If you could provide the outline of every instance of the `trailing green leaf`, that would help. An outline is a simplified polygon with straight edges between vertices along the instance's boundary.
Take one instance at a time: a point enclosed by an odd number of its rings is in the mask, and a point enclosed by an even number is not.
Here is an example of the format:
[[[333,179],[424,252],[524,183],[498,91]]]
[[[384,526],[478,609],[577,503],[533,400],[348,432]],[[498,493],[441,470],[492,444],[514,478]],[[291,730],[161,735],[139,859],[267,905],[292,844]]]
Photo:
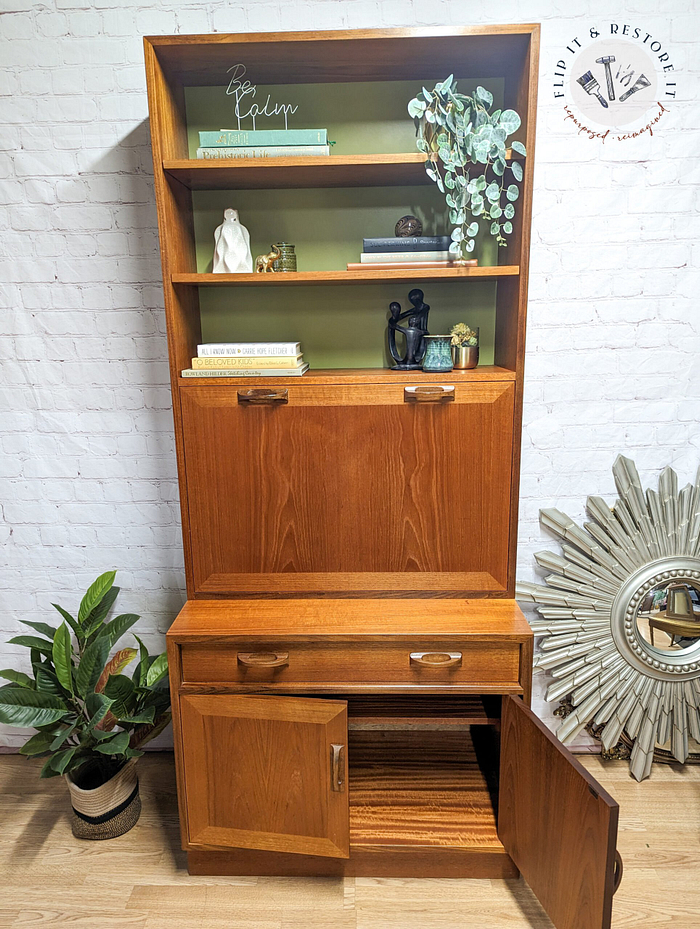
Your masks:
[[[92,730],[96,726],[103,720],[111,706],[113,701],[101,693],[92,693],[87,696],[85,703],[86,709],[90,717],[87,727],[88,730]]]
[[[33,736],[19,749],[19,753],[28,756],[34,756],[43,754],[49,751],[54,740],[54,735],[50,732],[46,732],[42,731],[37,733]]]
[[[65,772],[76,753],[79,749],[79,746],[72,746],[54,755],[51,763],[51,767],[57,774],[61,775]]]
[[[113,586],[107,592],[85,620],[83,625],[87,638],[99,630],[115,602],[120,591],[119,587]]]
[[[132,614],[128,613],[119,615],[103,626],[96,632],[96,638],[107,637],[110,643],[110,649],[121,637],[140,617],[136,614]]]
[[[51,656],[52,652],[53,642],[33,636],[23,635],[18,635],[9,640],[9,644],[16,644],[33,649],[47,656]]]

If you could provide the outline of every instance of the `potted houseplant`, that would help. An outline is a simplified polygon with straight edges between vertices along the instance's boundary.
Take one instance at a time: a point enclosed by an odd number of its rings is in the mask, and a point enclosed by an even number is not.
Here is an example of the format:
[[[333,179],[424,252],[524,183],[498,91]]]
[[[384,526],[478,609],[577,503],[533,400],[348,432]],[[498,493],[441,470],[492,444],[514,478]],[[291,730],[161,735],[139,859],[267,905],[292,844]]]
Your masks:
[[[456,323],[450,331],[454,368],[463,370],[476,368],[479,358],[479,329],[472,330],[469,326],[463,323]]]
[[[65,776],[71,796],[73,834],[80,838],[103,839],[123,834],[137,822],[141,810],[135,765],[144,744],[161,732],[170,720],[170,697],[168,688],[166,655],[152,656],[137,635],[138,648],[128,647],[112,652],[118,641],[140,617],[129,612],[107,620],[120,590],[114,586],[115,571],[98,576],[83,597],[75,617],[56,604],[52,604],[64,620],[57,628],[42,622],[22,621],[38,635],[20,635],[9,641],[30,648],[32,674],[9,669],[0,671],[0,676],[10,682],[0,688],[0,723],[37,730],[19,751],[24,755],[45,758],[40,777]],[[121,672],[138,657],[138,662],[131,677]]]
[[[417,148],[426,155],[425,171],[444,195],[453,229],[450,250],[457,261],[466,259],[475,246],[474,238],[479,230],[479,221],[483,219],[489,223],[489,231],[500,247],[507,245],[507,236],[513,232],[512,221],[515,215],[515,205],[520,193],[518,185],[523,179],[523,167],[517,159],[526,155],[525,146],[517,140],[511,141],[509,154],[506,146],[508,139],[522,125],[519,115],[511,109],[492,111],[493,95],[479,85],[472,96],[458,93],[455,78],[451,75],[430,91],[424,87],[408,105],[408,113],[416,122]]]

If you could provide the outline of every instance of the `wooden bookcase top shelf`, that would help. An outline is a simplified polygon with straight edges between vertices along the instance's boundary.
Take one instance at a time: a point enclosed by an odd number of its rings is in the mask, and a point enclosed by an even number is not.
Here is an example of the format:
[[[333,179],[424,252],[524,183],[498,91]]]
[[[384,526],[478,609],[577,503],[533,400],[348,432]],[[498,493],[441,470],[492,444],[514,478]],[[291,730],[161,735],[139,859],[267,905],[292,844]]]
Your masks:
[[[513,277],[519,275],[519,267],[511,265],[504,266],[427,269],[386,270],[382,269],[371,269],[359,271],[321,271],[256,274],[240,273],[232,274],[216,273],[172,273],[172,283],[202,286],[271,286],[326,285],[354,283],[369,283],[423,281],[443,281],[488,278]]]
[[[433,183],[427,176],[424,167],[425,155],[419,152],[382,154],[332,155],[325,157],[299,157],[232,159],[170,159],[163,162],[163,170],[191,190],[240,189],[284,189],[334,187],[361,187],[429,185]],[[508,159],[513,158],[510,148],[506,153]],[[525,160],[516,153],[515,160]]]

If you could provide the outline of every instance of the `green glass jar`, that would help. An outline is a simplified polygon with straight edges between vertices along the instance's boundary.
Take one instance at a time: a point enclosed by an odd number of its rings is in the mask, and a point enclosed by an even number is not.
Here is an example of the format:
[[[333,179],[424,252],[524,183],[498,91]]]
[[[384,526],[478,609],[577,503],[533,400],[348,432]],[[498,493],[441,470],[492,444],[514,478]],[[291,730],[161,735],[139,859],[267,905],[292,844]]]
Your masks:
[[[294,245],[289,243],[282,242],[275,245],[280,251],[280,256],[274,265],[274,270],[280,272],[293,272],[297,271],[297,259]]]
[[[423,371],[437,373],[448,372],[453,369],[453,361],[451,349],[451,337],[448,335],[429,335],[424,337],[424,341],[426,349],[422,365]]]

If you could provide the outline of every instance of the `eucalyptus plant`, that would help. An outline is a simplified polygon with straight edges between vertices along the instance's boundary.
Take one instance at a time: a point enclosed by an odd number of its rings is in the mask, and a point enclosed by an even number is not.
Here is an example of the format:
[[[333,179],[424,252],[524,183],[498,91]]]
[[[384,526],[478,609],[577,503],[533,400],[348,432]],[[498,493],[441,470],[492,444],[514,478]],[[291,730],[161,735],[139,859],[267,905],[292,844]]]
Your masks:
[[[506,236],[513,232],[512,221],[523,175],[522,164],[506,157],[507,139],[522,125],[519,115],[512,109],[490,111],[493,104],[493,95],[479,85],[472,96],[458,93],[456,79],[451,75],[430,91],[425,88],[408,104],[408,113],[415,119],[418,149],[428,156],[425,165],[426,173],[445,196],[453,229],[450,252],[458,258],[465,258],[474,248],[480,220],[490,221],[490,234],[496,238],[499,246],[507,245]],[[525,156],[526,148],[520,141],[512,141],[512,152]]]
[[[83,596],[76,617],[57,604],[52,604],[64,621],[57,627],[41,622],[21,621],[39,635],[19,635],[9,641],[30,649],[32,674],[9,669],[0,671],[0,676],[11,683],[0,687],[0,722],[19,727],[34,727],[37,731],[20,750],[23,755],[46,757],[40,776],[49,777],[70,773],[77,781],[87,770],[98,783],[108,780],[129,759],[142,755],[141,747],[166,727],[170,719],[170,697],[168,688],[166,655],[151,656],[143,642],[134,634],[139,648],[126,647],[109,656],[116,643],[140,618],[137,614],[126,613],[107,620],[120,589],[114,585],[116,572],[110,571],[97,578]],[[139,660],[131,678],[121,672],[138,656]]]

